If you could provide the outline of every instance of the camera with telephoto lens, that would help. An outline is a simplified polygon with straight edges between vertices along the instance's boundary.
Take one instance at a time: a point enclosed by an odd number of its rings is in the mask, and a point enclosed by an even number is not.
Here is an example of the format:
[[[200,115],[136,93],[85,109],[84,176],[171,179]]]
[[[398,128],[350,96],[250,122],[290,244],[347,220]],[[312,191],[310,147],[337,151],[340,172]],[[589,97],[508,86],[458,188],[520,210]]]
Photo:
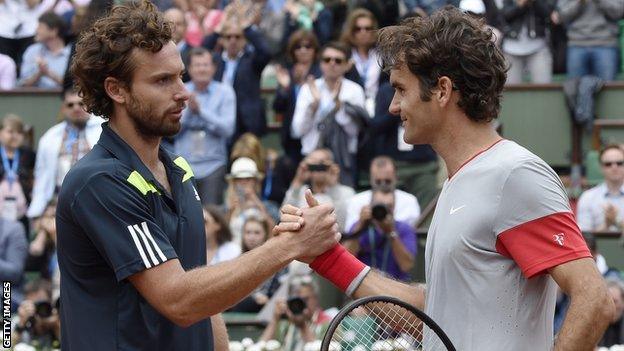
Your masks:
[[[324,172],[328,170],[329,169],[329,165],[320,163],[321,164],[308,164],[307,167],[310,172]]]
[[[298,297],[292,297],[287,300],[287,306],[290,311],[295,315],[299,315],[302,314],[306,307],[306,303],[302,298]]]
[[[38,317],[43,318],[47,318],[51,316],[52,314],[53,307],[51,303],[47,301],[40,301],[35,303],[35,313]]]
[[[373,206],[371,210],[373,218],[378,221],[383,221],[386,217],[388,215],[389,211],[387,206],[383,204],[377,204]]]

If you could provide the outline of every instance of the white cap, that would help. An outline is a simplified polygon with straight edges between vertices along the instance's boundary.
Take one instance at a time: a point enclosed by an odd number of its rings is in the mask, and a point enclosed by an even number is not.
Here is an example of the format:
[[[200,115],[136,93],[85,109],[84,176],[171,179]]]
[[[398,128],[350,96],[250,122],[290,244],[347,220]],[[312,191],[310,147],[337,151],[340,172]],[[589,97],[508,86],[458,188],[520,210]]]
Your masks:
[[[231,167],[231,172],[227,176],[228,179],[257,178],[259,179],[263,177],[263,174],[259,172],[256,163],[252,159],[245,157],[241,157],[236,159],[233,163]]]
[[[468,12],[479,15],[485,14],[486,10],[486,8],[482,0],[461,0],[459,4],[459,9],[460,9],[465,12]]]

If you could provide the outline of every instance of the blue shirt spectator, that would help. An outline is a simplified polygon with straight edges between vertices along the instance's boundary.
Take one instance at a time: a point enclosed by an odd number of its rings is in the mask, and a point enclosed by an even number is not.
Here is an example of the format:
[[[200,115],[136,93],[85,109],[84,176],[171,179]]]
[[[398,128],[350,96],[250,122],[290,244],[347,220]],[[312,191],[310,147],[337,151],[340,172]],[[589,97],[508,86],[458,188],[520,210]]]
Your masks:
[[[196,48],[191,51],[189,69],[191,81],[185,85],[192,94],[187,107],[183,112],[182,121],[182,127],[175,140],[175,151],[191,163],[198,185],[198,191],[204,204],[223,204],[223,191],[226,187],[225,176],[228,156],[227,141],[234,133],[236,117],[236,99],[234,91],[230,85],[212,80],[215,70],[215,66],[210,52],[203,48]]]

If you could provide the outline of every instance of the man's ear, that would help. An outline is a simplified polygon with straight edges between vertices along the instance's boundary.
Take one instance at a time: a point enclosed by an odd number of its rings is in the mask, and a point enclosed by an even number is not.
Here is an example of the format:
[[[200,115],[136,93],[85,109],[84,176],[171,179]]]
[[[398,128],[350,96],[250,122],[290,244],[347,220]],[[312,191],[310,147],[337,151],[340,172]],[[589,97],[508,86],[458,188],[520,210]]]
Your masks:
[[[104,82],[104,87],[107,94],[113,101],[120,104],[125,104],[127,95],[127,90],[125,84],[116,78],[112,77],[107,77]]]
[[[447,105],[451,99],[452,94],[453,90],[453,83],[450,78],[446,76],[441,76],[438,80],[437,86],[434,95],[434,97],[442,107]]]

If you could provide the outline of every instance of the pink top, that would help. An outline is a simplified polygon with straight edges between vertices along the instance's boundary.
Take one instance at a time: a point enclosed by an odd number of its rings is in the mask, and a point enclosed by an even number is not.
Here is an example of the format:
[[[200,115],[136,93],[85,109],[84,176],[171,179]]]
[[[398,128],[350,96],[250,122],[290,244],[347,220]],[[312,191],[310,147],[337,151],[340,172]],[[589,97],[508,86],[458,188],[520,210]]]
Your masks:
[[[200,46],[203,38],[208,35],[212,34],[223,18],[223,11],[213,9],[208,11],[208,12],[202,21],[192,12],[186,12],[187,28],[185,39],[190,46],[195,47]],[[200,27],[200,20],[202,25]]]

